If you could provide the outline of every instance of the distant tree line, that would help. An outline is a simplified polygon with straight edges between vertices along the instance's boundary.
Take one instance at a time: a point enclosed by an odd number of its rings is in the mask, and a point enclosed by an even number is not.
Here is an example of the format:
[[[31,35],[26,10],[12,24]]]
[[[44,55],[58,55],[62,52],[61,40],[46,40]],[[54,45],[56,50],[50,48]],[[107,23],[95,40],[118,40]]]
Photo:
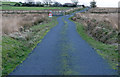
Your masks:
[[[46,3],[48,2],[43,3],[39,2],[40,3],[36,2],[38,3],[32,2],[25,3],[27,2],[23,3],[20,2],[20,4],[18,3],[15,4],[15,6],[21,6],[34,7],[32,6],[37,7],[76,7],[78,6],[72,3],[68,3],[62,4],[58,2],[50,3]],[[23,5],[20,5],[21,4]]]
[[[42,2],[36,2],[38,3],[32,2],[30,2],[26,3],[28,2],[23,3],[19,2],[23,5],[21,6],[33,7],[43,7],[44,5],[40,3]]]
[[[71,0],[72,2],[73,3],[68,3],[62,4],[56,1],[46,0],[41,1],[43,2],[34,2],[34,0],[27,0],[27,1],[23,3],[21,2],[15,4],[14,6],[21,6],[34,7],[77,7],[78,5],[78,0]],[[83,6],[85,5],[80,5]]]

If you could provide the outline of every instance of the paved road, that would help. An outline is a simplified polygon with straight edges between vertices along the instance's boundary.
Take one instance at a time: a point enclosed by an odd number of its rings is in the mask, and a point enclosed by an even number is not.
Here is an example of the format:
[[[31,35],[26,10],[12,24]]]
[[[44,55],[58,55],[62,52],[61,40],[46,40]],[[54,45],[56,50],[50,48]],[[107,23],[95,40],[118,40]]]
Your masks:
[[[50,30],[46,36],[44,38],[41,43],[39,43],[26,60],[15,69],[10,75],[115,75],[116,73],[116,71],[112,69],[111,68],[107,62],[107,61],[97,54],[95,50],[85,41],[83,40],[77,32],[76,30],[75,23],[69,20],[68,18],[72,16],[73,14],[70,15],[58,17],[57,21],[58,19],[59,24]],[[85,10],[83,10],[79,12],[83,12]]]

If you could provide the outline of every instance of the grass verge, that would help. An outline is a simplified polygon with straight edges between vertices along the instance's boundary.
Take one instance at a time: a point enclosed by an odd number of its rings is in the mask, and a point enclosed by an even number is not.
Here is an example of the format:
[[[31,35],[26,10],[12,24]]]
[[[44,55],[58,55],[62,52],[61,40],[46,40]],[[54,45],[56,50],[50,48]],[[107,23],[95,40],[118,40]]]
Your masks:
[[[49,23],[43,23],[41,26],[40,24],[35,26],[33,26],[30,28],[30,32],[27,33],[29,36],[27,40],[14,39],[8,36],[3,36],[2,39],[3,39],[2,42],[2,57],[3,63],[2,65],[3,69],[3,73],[2,71],[3,76],[6,76],[7,75],[15,69],[16,67],[17,66],[25,60],[31,52],[36,46],[37,44],[41,42],[41,41],[50,29],[54,27],[56,24],[57,26],[57,17],[53,17]]]
[[[112,67],[112,68],[116,70],[119,68],[117,68],[118,66],[118,50],[115,50],[119,47],[117,46],[116,46],[105,44],[101,42],[97,41],[91,37],[86,33],[85,28],[81,23],[75,22],[76,24],[76,28],[81,37],[89,43],[97,52],[99,54],[105,59],[108,60],[108,61]]]

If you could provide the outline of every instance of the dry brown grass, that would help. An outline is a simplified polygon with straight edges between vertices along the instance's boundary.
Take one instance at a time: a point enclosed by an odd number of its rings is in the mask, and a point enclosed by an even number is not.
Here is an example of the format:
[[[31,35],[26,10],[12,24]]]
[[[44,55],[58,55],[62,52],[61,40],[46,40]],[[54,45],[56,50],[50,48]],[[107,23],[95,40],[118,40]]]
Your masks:
[[[111,27],[119,29],[118,28],[118,14],[116,13],[105,14],[101,14],[89,13],[85,13],[81,14],[83,13],[80,13],[76,14],[76,17],[79,18],[81,17],[87,19],[94,19],[98,21],[106,21],[110,23],[109,27],[110,26],[113,26]]]
[[[103,7],[96,7],[98,8],[93,8],[88,11],[88,12],[97,13],[117,13],[118,12],[118,8],[109,8],[105,7],[107,8]]]
[[[23,29],[23,30],[30,27],[31,26],[35,25],[41,22],[42,22],[48,18],[45,17],[48,17],[44,14],[3,14],[2,17],[2,28],[3,32],[2,30],[3,34],[9,34],[13,32],[18,32],[21,30],[19,29]]]
[[[118,30],[118,10],[120,9],[116,8],[110,8],[100,7],[96,7],[98,8],[93,8],[89,10],[85,15],[84,13],[85,17],[87,17],[93,19],[99,20],[102,21],[106,21],[110,22],[113,28],[117,28]]]
[[[109,44],[117,45],[117,40],[118,26],[118,17],[117,13],[104,14],[102,13],[103,14],[89,13],[78,13],[74,16],[76,17],[71,18],[74,20],[82,23],[85,27],[86,32],[96,40],[104,43]]]

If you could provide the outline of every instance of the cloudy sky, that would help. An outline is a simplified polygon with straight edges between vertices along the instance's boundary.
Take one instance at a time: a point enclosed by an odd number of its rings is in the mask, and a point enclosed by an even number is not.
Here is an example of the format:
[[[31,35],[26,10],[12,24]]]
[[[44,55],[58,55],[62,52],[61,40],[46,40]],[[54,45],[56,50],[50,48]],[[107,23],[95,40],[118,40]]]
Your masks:
[[[97,2],[97,6],[102,7],[118,7],[118,3],[120,0],[94,0]],[[90,5],[90,1],[93,1],[91,0],[79,0],[79,4]],[[54,0],[52,1],[57,1],[63,3],[71,3],[71,0]],[[19,2],[20,1],[25,2],[25,0],[9,0],[12,1],[18,1]],[[43,1],[41,0],[33,0],[36,1]]]

